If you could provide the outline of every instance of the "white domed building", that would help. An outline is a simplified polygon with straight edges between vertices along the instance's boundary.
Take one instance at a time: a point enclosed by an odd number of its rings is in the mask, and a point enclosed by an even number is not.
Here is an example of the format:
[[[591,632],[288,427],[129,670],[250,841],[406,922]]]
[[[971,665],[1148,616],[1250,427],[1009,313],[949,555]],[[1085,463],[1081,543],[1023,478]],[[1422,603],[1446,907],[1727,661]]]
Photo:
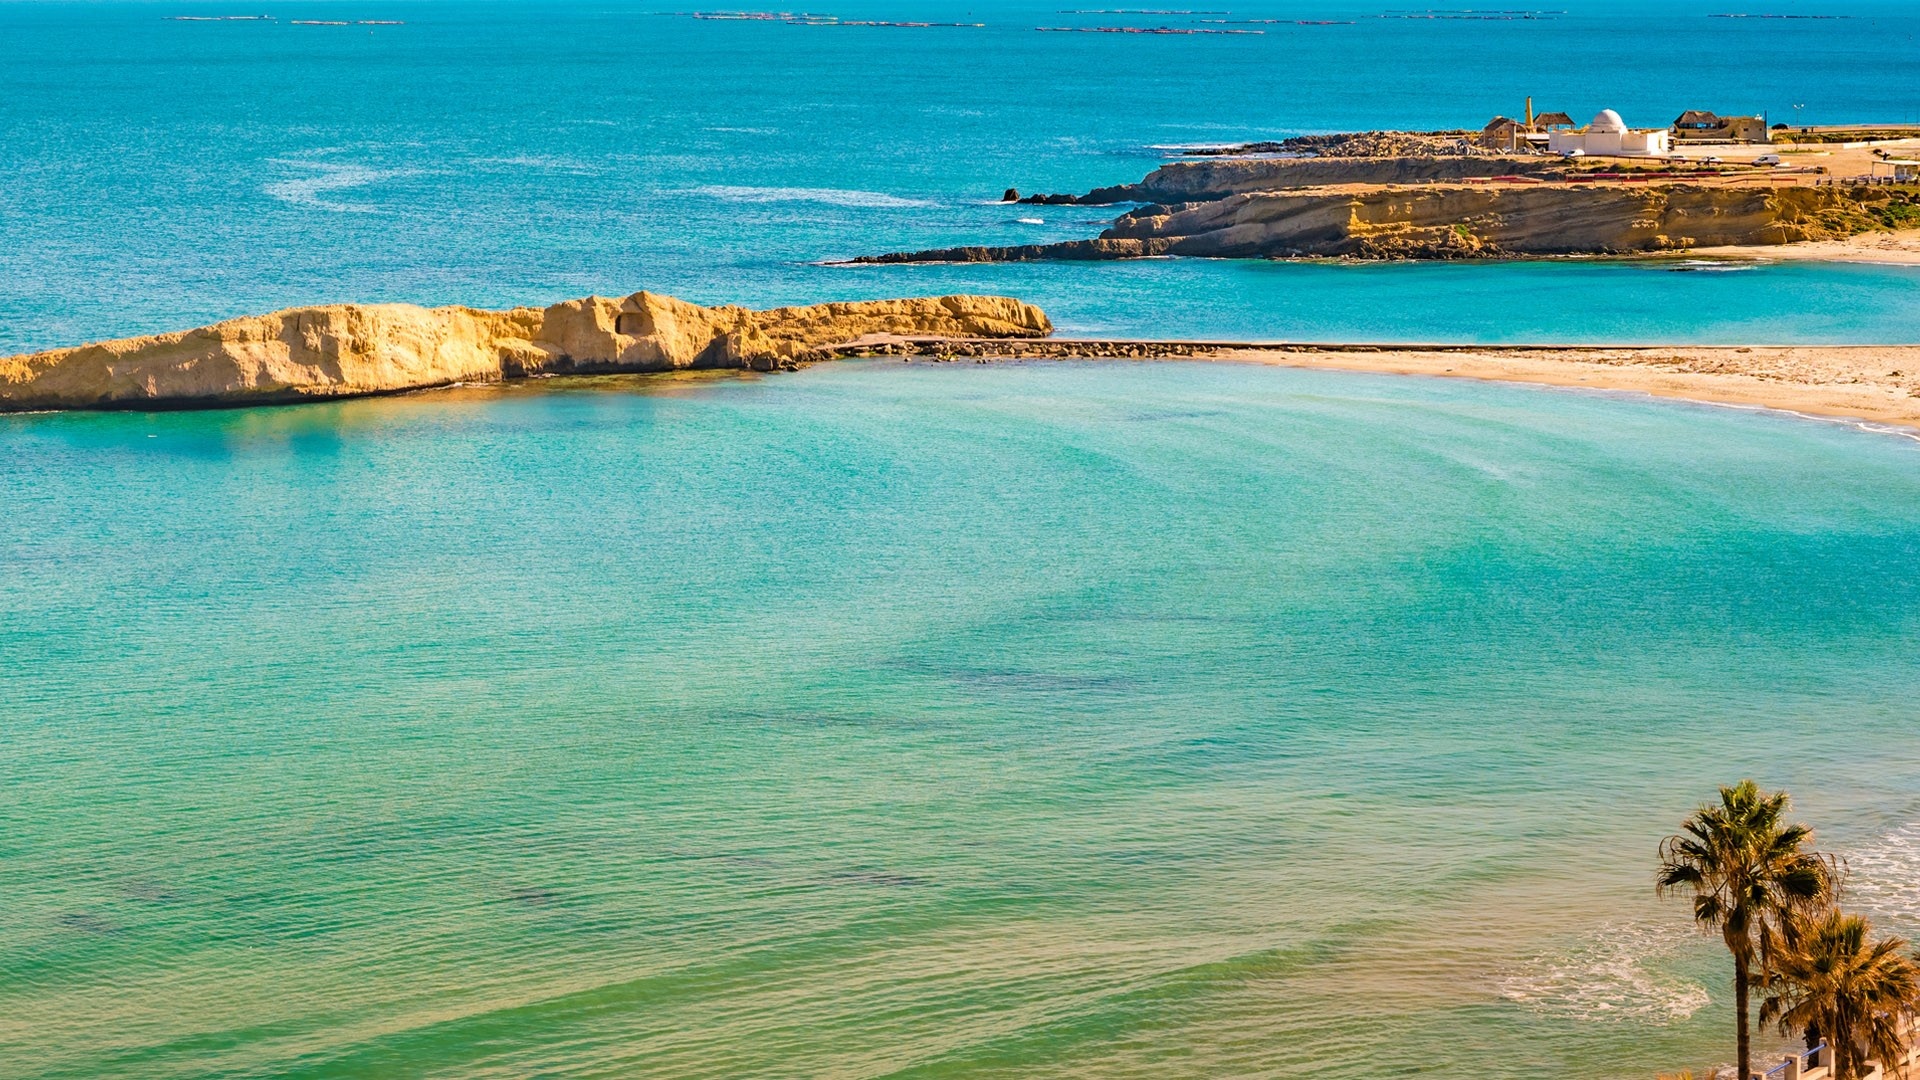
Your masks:
[[[1635,130],[1628,128],[1619,114],[1611,109],[1604,109],[1583,129],[1554,131],[1549,133],[1548,148],[1550,152],[1565,154],[1576,151],[1588,156],[1663,157],[1671,153],[1670,131],[1664,128]]]

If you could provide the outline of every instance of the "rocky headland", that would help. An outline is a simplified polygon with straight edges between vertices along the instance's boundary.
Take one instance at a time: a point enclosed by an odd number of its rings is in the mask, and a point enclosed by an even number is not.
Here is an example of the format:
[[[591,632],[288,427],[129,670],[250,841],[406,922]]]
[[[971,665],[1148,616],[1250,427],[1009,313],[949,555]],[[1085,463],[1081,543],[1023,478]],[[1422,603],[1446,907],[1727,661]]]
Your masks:
[[[964,247],[866,257],[863,262],[981,262],[1120,259],[1163,256],[1270,258],[1450,259],[1513,256],[1592,255],[1683,251],[1698,247],[1769,246],[1843,238],[1887,226],[1892,210],[1920,204],[1920,197],[1898,189],[1818,187],[1722,187],[1675,183],[1547,186],[1394,185],[1243,192],[1182,203],[1158,203],[1127,211],[1095,239],[1004,247]]]
[[[1473,157],[1504,156],[1507,152],[1482,145],[1477,141],[1478,132],[1457,130],[1418,132],[1381,130],[1304,135],[1278,140],[1265,140],[1226,146],[1191,147],[1180,151],[1186,157],[1212,157],[1275,154],[1296,157]]]
[[[1535,156],[1481,154],[1470,156],[1369,156],[1365,157],[1227,158],[1174,162],[1154,170],[1137,183],[1097,188],[1083,194],[1041,194],[1024,197],[1019,202],[1042,205],[1107,205],[1127,203],[1179,203],[1217,199],[1240,193],[1295,190],[1330,185],[1358,184],[1377,185],[1452,181],[1500,176],[1520,176],[1562,180],[1571,171],[1561,159]]]
[[[774,371],[834,357],[849,342],[878,337],[1025,338],[1049,335],[1053,326],[1040,309],[1009,298],[965,295],[753,310],[736,306],[706,307],[640,291],[622,299],[595,297],[503,311],[389,304],[315,306],[229,320],[213,326],[0,358],[0,411],[59,409],[146,409],[283,403],[550,375],[737,368]]]
[[[1162,256],[1276,258],[1439,259],[1632,254],[1712,248],[1762,248],[1845,239],[1878,230],[1911,229],[1920,224],[1920,187],[1825,182],[1818,170],[1779,172],[1747,165],[1580,159],[1490,152],[1471,147],[1452,152],[1430,140],[1416,153],[1389,139],[1356,144],[1351,137],[1328,145],[1355,155],[1214,158],[1168,163],[1133,184],[1099,188],[1081,195],[1034,195],[1020,201],[1043,204],[1143,204],[1123,213],[1097,237],[1046,244],[959,247],[868,256],[858,262],[979,262],[1123,259]]]

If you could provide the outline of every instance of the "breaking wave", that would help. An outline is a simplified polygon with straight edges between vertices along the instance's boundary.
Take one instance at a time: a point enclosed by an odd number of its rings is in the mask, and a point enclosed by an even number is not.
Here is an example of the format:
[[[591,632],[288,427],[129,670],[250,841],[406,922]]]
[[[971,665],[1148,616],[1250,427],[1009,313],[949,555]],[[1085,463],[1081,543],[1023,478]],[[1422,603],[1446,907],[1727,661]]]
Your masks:
[[[1899,933],[1912,934],[1920,931],[1920,822],[1900,827],[1859,847],[1845,850],[1849,873],[1847,881],[1845,902]]]
[[[1505,975],[1499,982],[1500,995],[1535,1012],[1589,1021],[1664,1024],[1685,1020],[1710,1002],[1707,990],[1696,982],[1649,969],[1648,964],[1677,952],[1694,936],[1685,928],[1608,923],[1566,950],[1538,957]]]

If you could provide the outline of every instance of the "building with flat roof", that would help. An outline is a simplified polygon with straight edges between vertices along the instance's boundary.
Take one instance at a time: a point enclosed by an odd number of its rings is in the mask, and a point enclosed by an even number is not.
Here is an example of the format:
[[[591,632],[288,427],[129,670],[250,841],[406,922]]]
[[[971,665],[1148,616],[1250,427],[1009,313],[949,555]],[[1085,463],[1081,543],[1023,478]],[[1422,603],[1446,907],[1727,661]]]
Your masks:
[[[1671,153],[1671,136],[1667,129],[1630,129],[1616,111],[1604,108],[1584,129],[1555,130],[1548,133],[1547,147],[1551,152],[1563,154],[1579,153],[1587,156],[1664,157]]]
[[[1872,160],[1869,164],[1870,176],[1878,180],[1885,180],[1898,184],[1920,183],[1920,159],[1888,158]]]

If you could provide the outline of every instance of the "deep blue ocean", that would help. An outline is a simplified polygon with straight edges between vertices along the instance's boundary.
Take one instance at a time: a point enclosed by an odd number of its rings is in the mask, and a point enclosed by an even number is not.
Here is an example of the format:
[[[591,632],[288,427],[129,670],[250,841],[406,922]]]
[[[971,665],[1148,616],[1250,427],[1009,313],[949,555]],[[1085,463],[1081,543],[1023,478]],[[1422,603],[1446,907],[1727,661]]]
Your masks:
[[[984,28],[829,27],[683,18],[628,4],[317,2],[245,4],[171,0],[158,3],[0,3],[0,351],[182,327],[297,304],[354,300],[511,305],[648,288],[702,302],[773,304],[965,290],[1015,294],[1046,307],[1066,332],[1233,338],[1612,341],[1913,340],[1920,318],[1920,270],[1779,265],[1716,273],[1632,264],[1365,267],[1194,262],[1088,266],[830,267],[819,262],[879,251],[1093,236],[1112,209],[997,206],[1002,191],[1074,191],[1136,179],[1166,159],[1159,147],[1371,127],[1471,127],[1534,104],[1584,117],[1611,106],[1637,125],[1665,124],[1686,107],[1817,122],[1920,120],[1920,9],[1902,1],[1556,0],[1530,18],[1380,18],[1403,10],[1347,0],[1218,4],[1231,15],[1061,14],[1062,3],[849,3],[827,12],[844,18],[984,22]],[[1035,32],[1040,25],[1259,29],[1259,36],[1152,36]],[[1352,20],[1344,25],[1202,23],[1206,19]],[[293,20],[401,20],[402,26],[299,26]],[[259,14],[274,21],[188,22],[166,17]],[[1835,18],[1712,18],[1729,10]]]
[[[1910,432],[1621,394],[1219,363],[900,364],[875,359],[770,376],[712,373],[535,381],[279,408],[0,416],[0,1080],[959,1077],[1617,1080],[1730,1062],[1733,1024],[1725,950],[1651,889],[1657,842],[1719,784],[1747,775],[1781,788],[1853,871],[1848,902],[1891,932],[1920,933],[1920,444]],[[1359,127],[1473,126],[1524,105],[1659,124],[1688,106],[1824,121],[1920,120],[1914,4],[1555,2],[1534,17],[1210,0],[1231,15],[1076,14],[1036,5],[846,5],[831,15],[986,23],[921,29],[707,20],[610,4],[0,3],[0,352],[176,327],[301,303],[350,300],[513,305],[641,289],[752,305],[977,289],[1042,303],[1066,331],[1176,337],[1915,342],[1920,270],[1802,264],[1293,265],[1205,261],[974,267],[824,265],[862,252],[1087,235],[1101,211],[997,205],[1002,190],[1072,191],[1140,177],[1173,146]],[[1235,36],[1036,33],[1034,26],[1160,24],[1265,30]]]

